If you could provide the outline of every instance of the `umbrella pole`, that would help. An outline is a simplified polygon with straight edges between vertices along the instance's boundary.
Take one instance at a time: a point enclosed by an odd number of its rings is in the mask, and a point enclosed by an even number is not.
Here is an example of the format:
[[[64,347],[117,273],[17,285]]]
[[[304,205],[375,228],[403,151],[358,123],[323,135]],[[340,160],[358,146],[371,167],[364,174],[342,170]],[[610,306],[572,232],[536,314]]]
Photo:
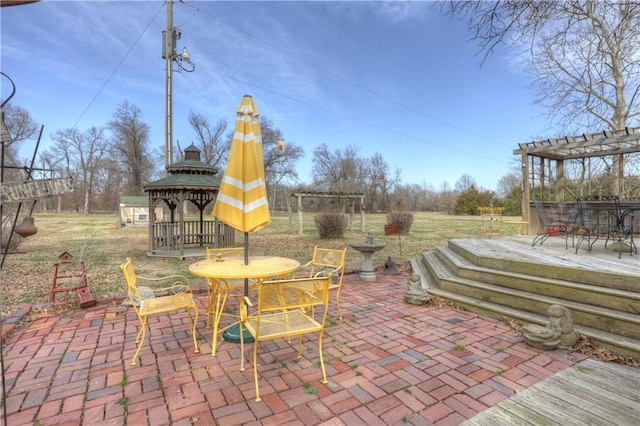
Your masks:
[[[247,265],[249,264],[249,233],[245,231],[244,236],[244,264]],[[248,278],[244,278],[244,297],[248,297],[249,293],[248,288]]]
[[[237,322],[226,329],[222,334],[224,341],[235,343],[248,342],[254,342],[254,338],[247,329],[244,329],[241,322]],[[249,232],[244,232],[244,264],[249,265]],[[244,278],[244,296],[248,298],[249,290],[248,278]]]

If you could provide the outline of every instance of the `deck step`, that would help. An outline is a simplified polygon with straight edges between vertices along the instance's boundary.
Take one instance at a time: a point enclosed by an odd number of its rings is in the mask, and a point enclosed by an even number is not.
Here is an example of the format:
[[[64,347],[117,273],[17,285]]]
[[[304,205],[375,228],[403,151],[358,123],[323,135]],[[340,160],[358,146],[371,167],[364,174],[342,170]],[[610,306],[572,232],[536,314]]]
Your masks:
[[[626,263],[621,266],[608,258],[594,268],[587,264],[589,259],[580,259],[559,260],[557,265],[549,264],[555,255],[561,259],[565,251],[554,253],[533,253],[530,247],[508,241],[502,241],[477,239],[473,241],[463,240],[450,240],[447,247],[437,247],[434,251],[426,252],[411,261],[413,270],[423,278],[423,287],[430,293],[450,300],[470,310],[496,317],[506,317],[520,321],[544,325],[548,322],[547,311],[552,304],[559,304],[568,308],[572,315],[576,331],[595,340],[615,353],[640,360],[640,294],[638,268],[634,262],[628,262],[630,274],[625,273]],[[593,284],[599,280],[607,280],[600,285]]]
[[[628,261],[626,266],[628,270],[621,271],[617,257],[614,253],[610,253],[607,259],[599,259],[597,268],[591,265],[590,258],[582,253],[577,255],[571,250],[547,251],[545,246],[532,247],[520,244],[514,244],[513,241],[518,241],[517,237],[510,237],[489,239],[453,239],[448,241],[447,247],[468,260],[478,266],[494,269],[520,273],[543,278],[560,279],[628,291],[638,292],[638,283],[637,279],[640,274],[640,262],[637,257],[625,257]]]
[[[636,292],[566,280],[541,277],[520,273],[477,266],[447,247],[437,247],[435,251],[437,256],[452,272],[457,277],[517,290],[543,295],[565,300],[570,300],[594,306],[626,312],[636,315],[640,315],[640,292]]]

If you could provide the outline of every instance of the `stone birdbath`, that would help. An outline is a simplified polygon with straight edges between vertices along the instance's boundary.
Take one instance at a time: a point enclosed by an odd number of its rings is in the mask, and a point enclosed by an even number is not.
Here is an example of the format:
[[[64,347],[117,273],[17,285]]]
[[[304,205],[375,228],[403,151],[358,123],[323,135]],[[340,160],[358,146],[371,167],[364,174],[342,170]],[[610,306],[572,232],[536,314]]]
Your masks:
[[[372,255],[376,252],[383,249],[387,244],[381,243],[374,243],[372,234],[369,232],[366,242],[361,242],[351,243],[350,246],[351,247],[359,252],[363,255],[363,262],[360,271],[360,279],[369,282],[376,282],[377,278],[372,260]]]

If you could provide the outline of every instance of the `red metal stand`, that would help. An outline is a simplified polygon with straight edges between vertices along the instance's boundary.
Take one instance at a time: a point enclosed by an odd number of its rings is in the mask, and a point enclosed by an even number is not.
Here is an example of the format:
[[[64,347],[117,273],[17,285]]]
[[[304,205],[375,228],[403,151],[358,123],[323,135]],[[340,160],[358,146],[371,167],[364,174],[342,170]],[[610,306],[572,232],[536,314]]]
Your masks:
[[[84,261],[76,262],[71,254],[66,251],[59,256],[58,261],[54,265],[53,274],[49,297],[49,301],[52,302],[55,300],[55,293],[75,291],[77,297],[81,307],[84,308],[95,306],[97,302],[90,293],[88,286],[86,274],[86,269]],[[79,283],[79,285],[72,286],[58,287],[60,280],[69,285]]]

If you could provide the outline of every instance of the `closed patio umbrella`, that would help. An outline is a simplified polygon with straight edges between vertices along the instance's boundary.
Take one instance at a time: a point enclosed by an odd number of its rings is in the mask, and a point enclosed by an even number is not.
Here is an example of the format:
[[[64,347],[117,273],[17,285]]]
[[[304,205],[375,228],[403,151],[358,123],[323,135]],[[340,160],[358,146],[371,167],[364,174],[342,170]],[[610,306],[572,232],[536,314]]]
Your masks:
[[[261,131],[259,113],[251,96],[245,94],[238,109],[235,129],[225,171],[213,211],[213,215],[223,222],[237,230],[244,233],[244,260],[248,264],[248,233],[257,231],[270,223],[270,215],[266,190]],[[248,295],[248,283],[245,279],[245,295]]]

